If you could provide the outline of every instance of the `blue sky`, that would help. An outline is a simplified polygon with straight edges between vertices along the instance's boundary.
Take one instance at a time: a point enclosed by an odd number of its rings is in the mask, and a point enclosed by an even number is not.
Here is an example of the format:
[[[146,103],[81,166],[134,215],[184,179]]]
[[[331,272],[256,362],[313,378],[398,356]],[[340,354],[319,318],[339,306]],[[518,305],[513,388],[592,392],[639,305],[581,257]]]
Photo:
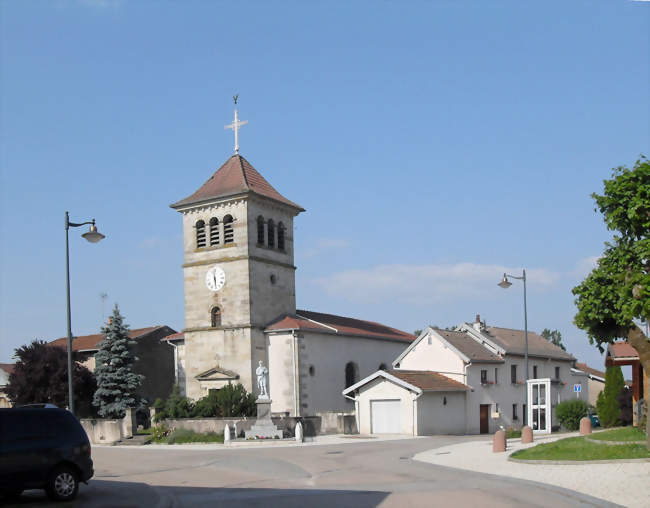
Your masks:
[[[491,325],[523,329],[522,286],[516,282],[507,292],[495,286],[503,272],[529,270],[528,303],[530,330],[560,329],[572,354],[600,368],[602,357],[572,323],[575,310],[570,289],[584,277],[609,236],[589,197],[618,164],[631,166],[640,154],[650,154],[648,3],[620,0],[537,2],[508,1],[366,2],[152,2],[59,0],[51,2],[1,2],[1,140],[0,361],[10,361],[15,348],[35,338],[51,339],[65,335],[64,212],[69,209],[73,222],[95,217],[107,240],[92,246],[71,230],[72,330],[78,335],[98,332],[102,319],[101,293],[108,293],[106,312],[117,301],[132,328],[164,323],[179,330],[183,327],[181,216],[167,206],[197,189],[232,153],[233,135],[222,127],[232,121],[232,94],[240,93],[240,118],[250,121],[240,132],[241,152],[283,195],[308,209],[295,222],[298,307],[374,320],[409,331],[431,324],[447,327],[480,315]]]

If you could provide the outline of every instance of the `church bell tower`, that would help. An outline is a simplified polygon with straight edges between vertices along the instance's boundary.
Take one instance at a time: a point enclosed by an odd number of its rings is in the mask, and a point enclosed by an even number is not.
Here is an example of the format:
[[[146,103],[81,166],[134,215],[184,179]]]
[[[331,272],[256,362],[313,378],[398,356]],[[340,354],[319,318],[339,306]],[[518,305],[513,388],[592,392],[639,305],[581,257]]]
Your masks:
[[[184,275],[185,341],[184,348],[186,395],[195,400],[230,382],[241,382],[249,392],[256,392],[255,369],[260,359],[267,364],[264,328],[271,322],[285,314],[295,314],[295,277],[293,231],[293,218],[305,209],[280,195],[268,182],[239,152],[238,128],[246,123],[239,120],[236,108],[234,122],[227,127],[235,131],[235,152],[195,193],[169,206],[182,214],[184,262],[182,267]]]

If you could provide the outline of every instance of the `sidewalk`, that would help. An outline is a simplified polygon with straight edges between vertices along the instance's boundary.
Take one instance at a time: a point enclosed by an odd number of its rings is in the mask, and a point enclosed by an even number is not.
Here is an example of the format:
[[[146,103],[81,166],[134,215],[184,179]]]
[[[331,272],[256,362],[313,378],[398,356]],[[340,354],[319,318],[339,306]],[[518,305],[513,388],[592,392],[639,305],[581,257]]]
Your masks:
[[[492,453],[492,440],[467,442],[439,448],[416,454],[412,459],[442,466],[544,483],[572,490],[625,506],[647,508],[650,504],[650,462],[630,463],[582,464],[578,463],[569,465],[529,464],[508,461],[508,456],[515,451],[539,444],[578,435],[577,432],[558,436],[536,436],[533,444],[522,445],[519,438],[508,440],[506,453]]]

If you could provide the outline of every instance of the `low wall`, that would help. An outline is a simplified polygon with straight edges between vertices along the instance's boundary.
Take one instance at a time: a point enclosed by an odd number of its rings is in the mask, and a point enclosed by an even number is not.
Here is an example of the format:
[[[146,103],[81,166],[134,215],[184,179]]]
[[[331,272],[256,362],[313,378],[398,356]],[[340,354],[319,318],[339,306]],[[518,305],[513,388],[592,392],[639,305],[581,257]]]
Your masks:
[[[227,418],[209,418],[193,418],[171,419],[166,419],[162,422],[171,429],[181,428],[200,433],[214,432],[219,434],[224,432],[225,425],[229,425],[232,431],[236,422],[238,434],[243,434],[244,431],[249,430],[255,421],[255,417]]]
[[[122,439],[122,427],[123,421],[120,419],[81,419],[80,422],[92,444],[114,444]]]

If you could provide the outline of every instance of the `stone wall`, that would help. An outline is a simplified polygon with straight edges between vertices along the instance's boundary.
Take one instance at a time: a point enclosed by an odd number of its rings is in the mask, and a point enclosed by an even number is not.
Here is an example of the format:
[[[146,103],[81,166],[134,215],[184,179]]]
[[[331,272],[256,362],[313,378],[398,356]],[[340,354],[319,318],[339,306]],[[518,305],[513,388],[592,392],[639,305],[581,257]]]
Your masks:
[[[167,425],[171,429],[185,429],[200,433],[214,432],[219,434],[224,432],[225,426],[229,424],[232,432],[235,422],[237,426],[238,435],[249,429],[255,422],[255,417],[247,418],[189,418],[167,419],[160,423]]]
[[[81,419],[80,422],[92,444],[114,444],[122,439],[122,420],[118,419]]]

